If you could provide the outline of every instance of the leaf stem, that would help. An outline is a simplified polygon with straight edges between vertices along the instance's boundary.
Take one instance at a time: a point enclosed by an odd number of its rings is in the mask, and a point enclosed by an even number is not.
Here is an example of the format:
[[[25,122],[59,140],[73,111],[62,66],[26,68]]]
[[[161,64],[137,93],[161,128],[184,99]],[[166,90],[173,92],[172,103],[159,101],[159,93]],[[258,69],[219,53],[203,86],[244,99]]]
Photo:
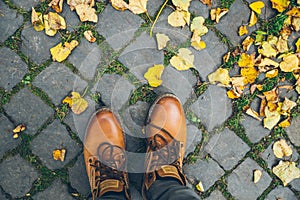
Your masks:
[[[169,0],[166,0],[160,9],[151,27],[150,33],[150,37],[152,37],[153,29],[161,13],[163,9],[166,5],[168,1]]]

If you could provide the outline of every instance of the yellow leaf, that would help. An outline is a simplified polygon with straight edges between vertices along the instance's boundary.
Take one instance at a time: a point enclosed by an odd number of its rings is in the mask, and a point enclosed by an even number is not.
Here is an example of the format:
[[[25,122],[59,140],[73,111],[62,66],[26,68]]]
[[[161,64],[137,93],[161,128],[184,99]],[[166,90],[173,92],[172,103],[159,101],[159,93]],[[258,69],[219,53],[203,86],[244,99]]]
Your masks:
[[[199,191],[200,192],[204,192],[205,191],[203,185],[201,181],[199,181],[199,183],[195,186],[198,192]]]
[[[135,14],[141,14],[147,12],[146,6],[147,8],[147,1],[149,0],[129,0],[129,10]]]
[[[42,13],[38,12],[37,13],[33,7],[32,6],[32,10],[31,21],[33,26],[36,31],[41,31],[45,29],[45,26],[43,20]]]
[[[219,67],[216,71],[208,75],[208,79],[211,84],[220,83],[224,86],[230,86],[230,83],[231,79],[229,75],[229,73],[227,69],[220,68]]]
[[[16,139],[20,136],[19,135],[18,133],[14,133],[13,136],[14,139]]]
[[[165,46],[166,47],[168,41],[170,40],[168,36],[164,34],[158,33],[157,32],[156,37],[158,46],[158,50],[162,50]]]
[[[47,5],[50,6],[57,12],[62,12],[63,4],[63,0],[53,0]]]
[[[186,48],[180,48],[179,51],[179,53],[171,58],[170,60],[170,64],[175,68],[178,70],[186,70],[190,68],[194,68],[194,56],[190,50]]]
[[[258,14],[261,14],[261,9],[264,8],[265,5],[264,2],[260,1],[256,1],[256,2],[251,3],[249,7],[255,12]]]
[[[249,36],[247,36],[242,43],[243,47],[244,52],[245,51],[248,51],[253,43],[254,41],[254,39]]]
[[[80,4],[76,6],[75,7],[76,12],[79,17],[81,22],[89,21],[92,22],[97,23],[98,21],[98,17],[96,13],[96,10],[88,5],[84,4]]]
[[[168,17],[168,22],[171,26],[176,27],[183,27],[187,24],[188,26],[190,22],[190,13],[186,11],[180,10],[175,10],[175,11],[171,13]]]
[[[162,83],[161,76],[163,72],[164,68],[164,66],[162,65],[155,65],[152,67],[150,67],[144,75],[145,79],[147,79],[150,86],[155,87],[157,87],[161,85]]]
[[[258,52],[263,55],[267,57],[275,57],[277,55],[277,51],[272,47],[270,43],[266,42],[262,42],[262,45],[260,49],[258,49]]]
[[[276,49],[277,47],[278,52],[283,53],[289,51],[288,42],[287,38],[285,38],[281,36],[278,38],[278,41],[276,45]]]
[[[273,168],[273,173],[282,181],[284,186],[287,186],[288,184],[288,183],[297,178],[300,178],[300,169],[296,167],[296,163],[294,162],[284,161],[280,161],[278,165]]]
[[[289,115],[290,111],[296,106],[297,106],[297,103],[293,101],[288,99],[288,98],[285,97],[285,98],[282,105],[281,110],[281,114],[284,115]]]
[[[210,7],[211,5],[212,7],[212,0],[200,0],[202,3]]]
[[[53,61],[61,62],[67,58],[71,52],[73,48],[75,48],[78,44],[79,43],[75,40],[74,40],[69,43],[65,42],[64,46],[60,43],[54,47],[53,46],[50,50],[50,52],[52,56]]]
[[[197,50],[201,50],[206,48],[206,43],[205,42],[200,40],[201,41],[193,41],[191,42],[191,46],[195,48]]]
[[[266,78],[273,78],[277,76],[278,74],[278,69],[274,69],[269,71],[266,73]]]
[[[277,62],[272,60],[268,58],[263,58],[265,59],[262,59],[258,66],[261,67],[270,66],[274,66],[275,68],[279,67],[279,63],[277,63]]]
[[[246,110],[246,114],[247,114],[252,117],[260,121],[263,121],[261,120],[263,119],[259,118],[259,114],[251,108],[249,108]]]
[[[296,17],[300,17],[300,8],[293,7],[293,8],[286,13],[286,15]]]
[[[66,23],[63,17],[59,16],[57,13],[49,12],[48,14],[44,15],[45,33],[50,36],[54,36],[57,32],[57,30],[62,29],[66,29]]]
[[[252,11],[251,14],[249,23],[249,27],[250,27],[254,26],[257,22],[257,17],[255,13],[255,12]]]
[[[266,106],[264,112],[266,117],[264,119],[264,127],[269,129],[270,130],[279,122],[280,118],[280,114],[277,110],[273,111],[274,112],[269,111],[268,106]]]
[[[80,96],[80,94],[76,92],[72,92],[71,95],[72,93],[72,105],[71,109],[75,114],[79,114],[83,112],[87,109],[88,105],[88,102]]]
[[[254,66],[254,62],[251,56],[245,53],[242,53],[240,57],[238,62],[238,66],[243,67],[252,67]]]
[[[191,29],[192,32],[196,30],[198,30],[198,32],[199,36],[203,36],[204,35],[208,32],[208,28],[205,26],[204,25],[205,19],[203,17],[199,16],[200,17],[195,17],[192,22],[191,25],[190,29]]]
[[[246,84],[250,83],[250,84],[254,82],[257,77],[259,73],[254,67],[249,67],[245,68],[242,68],[241,71],[241,76],[245,77],[245,79],[244,83]]]
[[[294,31],[298,32],[300,29],[300,18],[296,17],[293,17],[292,20],[292,22],[291,22],[294,29]]]
[[[69,107],[71,107],[73,102],[72,103],[72,98],[68,96],[67,96],[63,99],[62,103],[64,104],[68,104]]]
[[[93,35],[92,31],[90,30],[88,30],[84,32],[84,36],[86,39],[87,40],[92,43],[96,41],[96,39]]]
[[[248,31],[246,26],[244,25],[243,25],[239,27],[239,36],[242,36],[248,34]]]
[[[281,139],[277,141],[273,144],[273,151],[274,155],[278,158],[281,158],[286,157],[292,155],[292,150],[291,148],[284,139]]]
[[[267,33],[262,31],[256,31],[255,45],[260,45],[264,39],[264,35],[268,34]]]
[[[254,171],[254,178],[253,182],[256,183],[260,180],[262,175],[262,171],[257,169],[255,170]]]
[[[269,102],[273,102],[277,103],[278,101],[278,90],[276,87],[272,89],[272,90],[264,92],[263,93],[266,98],[267,101]]]
[[[188,11],[189,5],[190,7],[190,1],[192,0],[172,0],[172,3],[177,7],[182,10],[187,11]]]
[[[235,99],[241,97],[241,95],[237,93],[237,92],[233,90],[229,90],[228,92],[227,90],[227,94],[228,98],[233,99]]]
[[[295,42],[296,48],[296,53],[299,53],[300,51],[300,38],[298,38],[296,44]]]
[[[115,10],[119,10],[123,11],[129,8],[129,6],[125,1],[121,0],[110,0],[111,3],[113,8],[117,9]]]
[[[290,126],[291,124],[290,117],[288,117],[288,118],[284,120],[278,124],[279,127],[286,128]]]
[[[63,162],[65,158],[66,151],[67,150],[63,148],[61,149],[57,149],[53,150],[52,155],[54,160],[59,160]]]
[[[290,3],[290,0],[270,0],[272,3],[272,8],[276,9],[278,12],[282,12],[287,8]]]
[[[70,5],[70,9],[73,10],[74,10],[77,5],[81,4],[90,5],[88,6],[93,7],[95,2],[94,0],[67,0],[67,4]]]
[[[26,130],[26,126],[24,124],[20,124],[14,128],[13,133],[19,133]]]
[[[280,64],[280,69],[284,72],[292,72],[297,69],[299,69],[299,60],[297,56],[293,54],[283,57],[283,61]]]
[[[221,9],[222,8],[213,8],[215,9],[211,9],[210,14],[211,19],[212,21],[216,21],[216,23],[219,23],[220,19],[226,14],[227,14],[229,10],[225,8]]]

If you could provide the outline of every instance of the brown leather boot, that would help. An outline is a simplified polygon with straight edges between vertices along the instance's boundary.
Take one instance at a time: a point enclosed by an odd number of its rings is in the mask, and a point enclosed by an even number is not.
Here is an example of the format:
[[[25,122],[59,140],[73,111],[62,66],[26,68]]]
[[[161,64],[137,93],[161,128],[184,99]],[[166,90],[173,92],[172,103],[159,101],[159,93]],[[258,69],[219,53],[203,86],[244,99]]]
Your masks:
[[[146,124],[146,135],[148,138],[148,143],[147,154],[145,162],[146,173],[144,175],[143,192],[143,197],[146,198],[146,193],[156,179],[173,178],[179,181],[182,185],[186,185],[186,179],[182,171],[182,164],[184,156],[186,143],[186,122],[182,106],[179,100],[175,95],[169,94],[164,94],[157,99],[150,108]]]
[[[127,199],[130,199],[128,175],[126,171],[127,167],[125,151],[125,142],[123,133],[120,124],[112,112],[107,108],[103,108],[95,113],[91,118],[86,131],[84,146],[84,158],[91,188],[93,199],[99,197],[108,192],[124,193]]]

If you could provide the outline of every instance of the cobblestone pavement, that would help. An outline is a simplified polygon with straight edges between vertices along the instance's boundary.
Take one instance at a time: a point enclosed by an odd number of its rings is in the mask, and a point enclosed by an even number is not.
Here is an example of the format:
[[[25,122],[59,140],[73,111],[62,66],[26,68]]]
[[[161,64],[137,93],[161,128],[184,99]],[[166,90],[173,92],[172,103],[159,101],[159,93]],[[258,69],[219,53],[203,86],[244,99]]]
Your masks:
[[[195,70],[180,72],[167,65],[162,77],[163,85],[155,89],[149,87],[142,76],[152,64],[166,64],[167,51],[157,51],[155,39],[149,36],[149,24],[144,16],[135,15],[128,11],[120,12],[103,2],[96,0],[99,21],[95,26],[90,23],[81,23],[75,13],[65,6],[61,15],[66,18],[69,32],[82,37],[82,31],[91,28],[97,33],[97,43],[89,43],[84,38],[64,63],[58,63],[51,60],[49,49],[57,44],[65,34],[47,37],[44,32],[36,32],[30,24],[31,7],[43,10],[47,4],[40,0],[0,0],[0,107],[0,199],[55,199],[59,200],[72,199],[91,199],[89,185],[85,171],[82,140],[89,116],[103,104],[111,107],[121,121],[127,137],[127,149],[131,152],[145,151],[145,144],[141,131],[148,108],[151,102],[157,95],[168,91],[176,94],[183,103],[187,118],[188,130],[186,160],[183,168],[189,181],[189,186],[194,189],[197,182],[202,181],[205,191],[199,195],[203,199],[239,199],[243,200],[264,199],[300,199],[300,179],[294,180],[287,187],[283,187],[281,182],[272,172],[271,167],[278,163],[272,152],[272,143],[283,136],[293,148],[293,160],[299,163],[300,140],[299,135],[300,116],[294,119],[292,125],[281,133],[264,129],[261,123],[235,110],[233,102],[227,98],[225,88],[207,84],[207,75],[217,69],[222,62],[222,56],[244,38],[237,35],[238,27],[248,21],[250,11],[247,4],[252,1],[234,0],[229,12],[219,24],[210,26],[209,32],[203,38],[207,45],[206,49],[197,51],[189,47],[195,56]],[[184,46],[190,35],[188,28],[171,28],[167,23],[167,17],[171,10],[168,6],[163,11],[154,29],[154,33],[167,33],[171,39],[171,45],[175,47]],[[63,106],[61,100],[72,91],[85,92],[85,97],[89,103],[89,108],[80,115],[74,115]],[[209,18],[209,8],[197,0],[192,0],[190,10],[194,16],[200,15]],[[130,173],[132,199],[142,199],[139,191],[141,174]],[[67,149],[65,162],[52,160],[52,150],[62,147]],[[148,10],[151,17],[156,16],[157,12],[162,4],[161,0],[149,0]],[[26,124],[27,130],[17,139],[13,139],[11,130],[20,123]],[[262,170],[262,178],[257,184],[253,184],[253,172],[256,168]],[[271,8],[269,1],[265,1],[267,6],[263,11],[265,17],[272,17],[276,14]],[[136,166],[130,164],[129,168],[133,173]],[[215,2],[214,7],[220,5]]]

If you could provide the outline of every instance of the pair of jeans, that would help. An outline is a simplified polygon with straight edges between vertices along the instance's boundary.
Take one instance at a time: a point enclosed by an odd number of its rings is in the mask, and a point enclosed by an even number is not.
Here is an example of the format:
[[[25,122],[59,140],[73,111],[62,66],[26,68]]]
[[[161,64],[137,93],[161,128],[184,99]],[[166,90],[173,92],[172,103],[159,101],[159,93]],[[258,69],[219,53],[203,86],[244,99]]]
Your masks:
[[[152,185],[149,189],[146,194],[148,200],[182,200],[186,199],[191,200],[197,200],[201,199],[199,197],[194,191],[187,187],[182,185],[176,180],[172,178],[165,178],[163,179],[157,179]],[[124,200],[126,199],[123,193],[109,193],[109,192],[97,199],[100,200]]]

